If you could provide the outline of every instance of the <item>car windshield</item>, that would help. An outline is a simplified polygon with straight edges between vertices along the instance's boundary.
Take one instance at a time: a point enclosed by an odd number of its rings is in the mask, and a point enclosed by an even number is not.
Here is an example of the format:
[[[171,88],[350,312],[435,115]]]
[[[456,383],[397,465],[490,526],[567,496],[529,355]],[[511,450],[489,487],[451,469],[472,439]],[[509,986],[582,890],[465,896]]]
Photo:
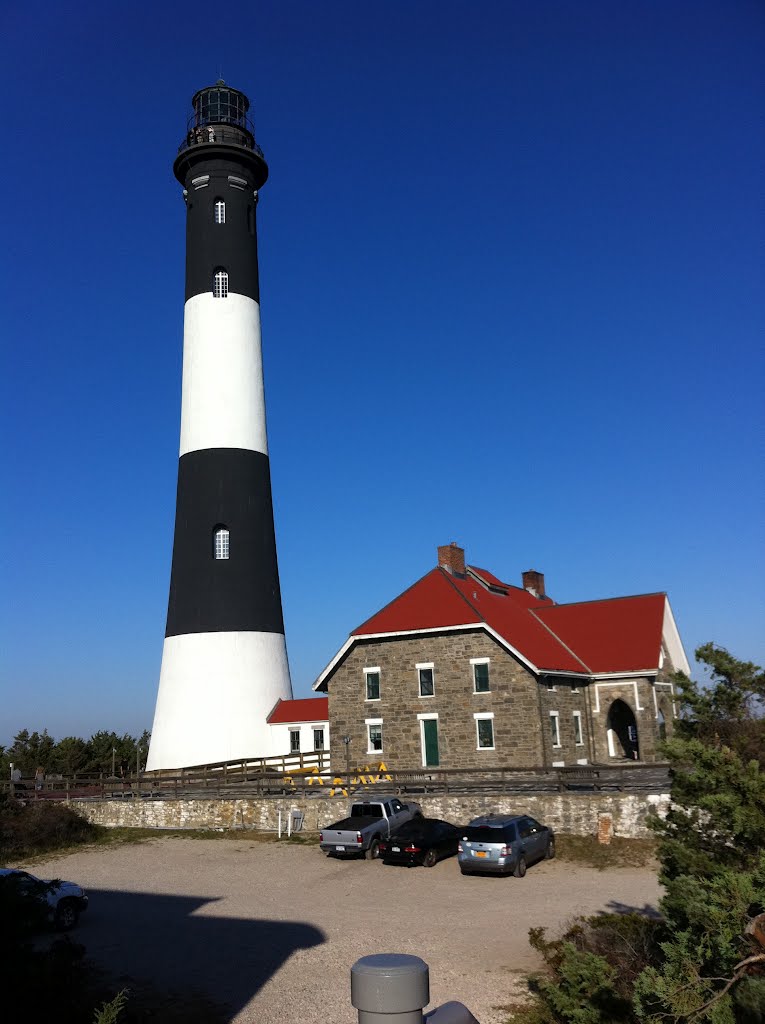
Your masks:
[[[468,826],[463,830],[462,835],[465,840],[475,842],[495,843],[500,843],[504,842],[504,830],[498,826]]]

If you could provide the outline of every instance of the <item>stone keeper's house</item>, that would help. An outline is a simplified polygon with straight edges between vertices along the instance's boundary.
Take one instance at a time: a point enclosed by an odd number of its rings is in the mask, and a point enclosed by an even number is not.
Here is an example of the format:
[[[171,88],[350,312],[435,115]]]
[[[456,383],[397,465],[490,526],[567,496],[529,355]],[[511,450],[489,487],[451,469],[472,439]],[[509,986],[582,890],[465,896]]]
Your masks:
[[[332,769],[343,771],[347,760],[353,766],[384,761],[388,769],[552,766],[657,759],[657,740],[671,733],[674,714],[671,674],[690,669],[667,597],[661,593],[558,605],[545,595],[543,574],[533,571],[523,573],[523,588],[504,583],[485,570],[465,564],[464,550],[454,544],[438,548],[438,566],[354,631],[314,684],[314,690],[327,693]]]

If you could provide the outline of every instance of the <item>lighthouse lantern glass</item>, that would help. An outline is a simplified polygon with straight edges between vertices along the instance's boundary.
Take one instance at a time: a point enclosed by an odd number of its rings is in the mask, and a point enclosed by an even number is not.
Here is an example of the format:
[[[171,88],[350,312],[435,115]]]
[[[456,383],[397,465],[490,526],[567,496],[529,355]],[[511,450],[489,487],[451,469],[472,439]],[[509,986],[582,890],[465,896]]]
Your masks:
[[[246,128],[246,115],[249,105],[247,98],[242,94],[234,90],[218,87],[212,87],[199,92],[194,100],[195,120],[196,126],[203,126],[209,124],[231,124]]]

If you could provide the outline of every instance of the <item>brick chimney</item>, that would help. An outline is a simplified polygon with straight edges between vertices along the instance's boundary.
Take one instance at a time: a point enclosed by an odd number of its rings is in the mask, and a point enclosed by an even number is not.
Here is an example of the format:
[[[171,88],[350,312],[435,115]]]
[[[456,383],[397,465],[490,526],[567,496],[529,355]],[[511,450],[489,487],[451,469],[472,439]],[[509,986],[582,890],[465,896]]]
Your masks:
[[[449,545],[437,547],[438,565],[444,568],[453,574],[463,576],[466,574],[465,558],[465,551],[454,542]]]
[[[522,573],[522,584],[524,589],[536,597],[545,598],[545,593],[544,574],[534,570],[529,570]]]

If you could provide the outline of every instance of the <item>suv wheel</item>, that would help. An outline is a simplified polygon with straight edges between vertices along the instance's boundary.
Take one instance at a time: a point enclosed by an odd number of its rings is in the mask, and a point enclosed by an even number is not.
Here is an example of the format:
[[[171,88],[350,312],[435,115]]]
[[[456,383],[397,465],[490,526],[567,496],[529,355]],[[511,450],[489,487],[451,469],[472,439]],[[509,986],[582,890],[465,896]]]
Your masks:
[[[515,866],[513,873],[515,877],[521,878],[525,876],[527,868],[525,857],[522,854],[518,859]]]
[[[427,850],[423,862],[424,866],[428,868],[432,868],[436,864],[437,860],[437,854],[435,850],[431,848]]]
[[[65,899],[58,904],[55,914],[54,921],[55,926],[60,930],[70,930],[75,926],[78,920],[79,913],[77,908],[73,901]]]
[[[545,855],[546,859],[553,859],[555,856],[555,840],[552,838],[550,838],[546,850]]]

